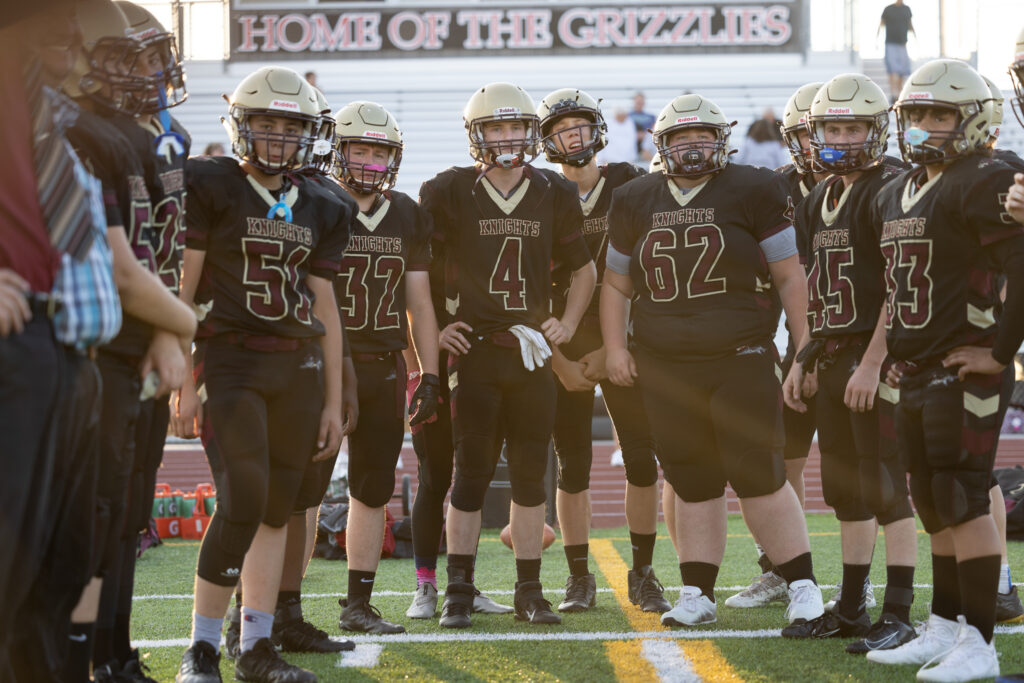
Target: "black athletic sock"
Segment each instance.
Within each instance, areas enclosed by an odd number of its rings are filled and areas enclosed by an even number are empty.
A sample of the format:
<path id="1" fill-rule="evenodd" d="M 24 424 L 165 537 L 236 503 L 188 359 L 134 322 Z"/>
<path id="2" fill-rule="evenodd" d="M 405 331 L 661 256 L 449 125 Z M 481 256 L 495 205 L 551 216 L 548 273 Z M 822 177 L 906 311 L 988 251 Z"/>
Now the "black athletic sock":
<path id="1" fill-rule="evenodd" d="M 684 586 L 693 586 L 698 587 L 703 595 L 707 597 L 713 602 L 715 602 L 714 589 L 719 570 L 718 566 L 709 563 L 699 562 L 684 562 L 679 564 L 680 572 Z"/>
<path id="2" fill-rule="evenodd" d="M 564 546 L 564 550 L 567 561 L 570 574 L 574 576 L 584 576 L 590 573 L 588 564 L 589 546 L 588 542 L 583 544 L 571 545 Z"/>
<path id="3" fill-rule="evenodd" d="M 356 598 L 365 598 L 368 600 L 372 593 L 375 577 L 375 572 L 355 570 L 350 569 L 348 572 L 348 597 L 350 601 Z"/>
<path id="4" fill-rule="evenodd" d="M 932 554 L 933 582 L 933 594 L 931 612 L 947 620 L 956 621 L 959 614 L 961 614 L 959 572 L 955 556 L 948 556 Z"/>
<path id="5" fill-rule="evenodd" d="M 537 582 L 540 580 L 541 559 L 522 559 L 516 558 L 516 563 L 517 583 L 530 582 L 530 581 Z"/>
<path id="6" fill-rule="evenodd" d="M 277 607 L 279 608 L 291 602 L 296 601 L 296 602 L 301 600 L 301 595 L 300 591 L 279 591 L 277 599 Z"/>
<path id="7" fill-rule="evenodd" d="M 1001 560 L 999 554 L 974 558 L 958 563 L 959 580 L 962 612 L 968 624 L 977 628 L 987 643 L 992 641 L 995 621 L 995 606 Z"/>
<path id="8" fill-rule="evenodd" d="M 92 659 L 93 641 L 95 629 L 95 623 L 71 623 L 69 631 L 69 643 L 64 664 L 64 671 L 63 680 L 70 682 L 86 681 L 90 680 L 90 664 Z"/>
<path id="9" fill-rule="evenodd" d="M 816 582 L 814 577 L 811 553 L 807 552 L 797 556 L 786 562 L 777 565 L 778 572 L 787 583 L 791 584 L 796 581 L 808 579 Z"/>
<path id="10" fill-rule="evenodd" d="M 913 582 L 915 570 L 915 566 L 887 566 L 887 582 L 882 611 L 890 613 L 909 625 L 909 614 L 914 595 L 913 588 Z"/>
<path id="11" fill-rule="evenodd" d="M 448 563 L 449 579 L 451 579 L 453 573 L 461 573 L 464 580 L 468 583 L 472 583 L 473 569 L 475 559 L 473 555 L 448 554 Z"/>
<path id="12" fill-rule="evenodd" d="M 838 605 L 838 611 L 841 616 L 851 620 L 855 619 L 865 607 L 863 588 L 870 571 L 870 564 L 861 565 L 843 563 L 842 583 L 843 587 Z"/>
<path id="13" fill-rule="evenodd" d="M 633 570 L 636 571 L 645 566 L 653 564 L 653 552 L 657 534 L 641 534 L 630 531 L 630 535 L 632 554 Z"/>

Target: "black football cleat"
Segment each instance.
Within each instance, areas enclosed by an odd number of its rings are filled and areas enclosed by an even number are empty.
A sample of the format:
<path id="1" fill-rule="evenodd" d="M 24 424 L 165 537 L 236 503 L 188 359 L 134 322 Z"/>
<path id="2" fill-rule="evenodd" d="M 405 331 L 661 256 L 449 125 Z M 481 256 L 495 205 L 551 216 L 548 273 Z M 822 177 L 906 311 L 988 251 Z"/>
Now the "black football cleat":
<path id="1" fill-rule="evenodd" d="M 473 609 L 475 590 L 474 584 L 461 580 L 461 574 L 456 576 L 449 570 L 449 580 L 446 588 L 439 621 L 439 625 L 445 628 L 468 628 L 472 625 L 471 616 Z"/>
<path id="2" fill-rule="evenodd" d="M 269 638 L 262 638 L 256 642 L 252 649 L 241 653 L 235 663 L 235 676 L 237 680 L 252 683 L 315 683 L 319 680 L 314 673 L 300 667 L 290 664 L 283 659 Z"/>
<path id="3" fill-rule="evenodd" d="M 589 573 L 582 576 L 571 575 L 567 578 L 565 599 L 558 606 L 558 612 L 578 612 L 586 610 L 596 605 L 596 580 L 594 574 Z"/>
<path id="4" fill-rule="evenodd" d="M 825 612 L 821 616 L 808 620 L 799 618 L 782 629 L 782 636 L 787 638 L 800 639 L 810 639 L 864 637 L 871 628 L 870 618 L 866 612 L 861 612 L 855 619 L 850 620 L 837 613 Z"/>
<path id="5" fill-rule="evenodd" d="M 1013 586 L 1008 594 L 997 593 L 996 609 L 996 623 L 1007 623 L 1018 622 L 1024 619 L 1024 607 L 1019 597 L 1017 587 Z"/>
<path id="6" fill-rule="evenodd" d="M 917 636 L 915 629 L 910 625 L 901 621 L 891 613 L 883 613 L 861 640 L 855 641 L 846 646 L 846 652 L 853 654 L 865 654 L 870 651 L 892 649 L 914 640 Z"/>
<path id="7" fill-rule="evenodd" d="M 220 653 L 210 644 L 204 641 L 198 641 L 188 648 L 184 653 L 175 679 L 176 683 L 222 683 L 219 667 Z"/>
<path id="8" fill-rule="evenodd" d="M 271 638 L 272 642 L 286 652 L 317 653 L 332 653 L 355 650 L 355 644 L 349 640 L 332 640 L 328 634 L 306 621 L 303 617 L 300 600 L 294 599 L 276 608 Z"/>
<path id="9" fill-rule="evenodd" d="M 662 613 L 672 610 L 672 605 L 663 597 L 664 589 L 650 565 L 645 565 L 636 570 L 629 570 L 627 577 L 628 591 L 628 598 L 632 604 L 640 606 L 643 612 Z"/>
<path id="10" fill-rule="evenodd" d="M 551 603 L 543 598 L 542 586 L 539 581 L 516 582 L 514 599 L 515 619 L 535 624 L 561 624 L 561 619 L 558 614 L 551 609 Z"/>
<path id="11" fill-rule="evenodd" d="M 375 634 L 397 634 L 406 632 L 404 626 L 387 621 L 383 619 L 379 610 L 370 604 L 367 596 L 357 598 L 350 598 L 345 601 L 338 600 L 343 607 L 339 620 L 339 626 L 341 630 Z"/>

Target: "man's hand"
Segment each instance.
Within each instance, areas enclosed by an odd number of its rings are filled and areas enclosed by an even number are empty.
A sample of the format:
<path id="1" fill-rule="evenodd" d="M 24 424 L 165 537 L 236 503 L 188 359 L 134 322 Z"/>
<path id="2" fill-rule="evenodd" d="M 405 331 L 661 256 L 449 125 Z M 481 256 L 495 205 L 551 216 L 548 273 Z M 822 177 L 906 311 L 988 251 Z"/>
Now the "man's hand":
<path id="1" fill-rule="evenodd" d="M 559 345 L 570 341 L 575 331 L 567 326 L 560 320 L 552 316 L 541 324 L 541 329 L 546 339 L 553 345 Z"/>
<path id="2" fill-rule="evenodd" d="M 338 453 L 344 433 L 343 427 L 341 406 L 328 404 L 324 408 L 321 415 L 320 424 L 316 448 L 312 461 L 317 462 L 329 459 Z"/>
<path id="3" fill-rule="evenodd" d="M 584 365 L 583 373 L 586 378 L 596 383 L 608 377 L 606 365 L 606 351 L 604 345 L 584 356 L 578 361 Z"/>
<path id="4" fill-rule="evenodd" d="M 989 348 L 973 346 L 963 346 L 952 349 L 943 360 L 943 366 L 949 368 L 959 366 L 958 377 L 962 380 L 971 373 L 994 375 L 1003 371 L 1006 366 L 995 360 Z"/>
<path id="5" fill-rule="evenodd" d="M 203 419 L 203 411 L 198 395 L 192 382 L 186 382 L 180 390 L 174 392 L 171 399 L 171 409 L 170 425 L 173 433 L 176 437 L 189 439 L 198 437 L 202 433 Z"/>
<path id="6" fill-rule="evenodd" d="M 592 391 L 596 383 L 585 377 L 585 367 L 582 362 L 572 361 L 566 358 L 561 353 L 553 355 L 552 368 L 561 383 L 567 391 L 576 392 Z"/>
<path id="7" fill-rule="evenodd" d="M 144 382 L 151 371 L 155 371 L 159 376 L 159 383 L 153 396 L 157 397 L 168 395 L 171 391 L 181 388 L 185 377 L 186 367 L 185 357 L 182 350 L 182 339 L 176 335 L 158 329 L 154 334 L 152 340 L 140 365 L 140 374 Z"/>
<path id="8" fill-rule="evenodd" d="M 410 427 L 419 425 L 431 419 L 436 419 L 436 414 L 440 400 L 440 384 L 439 377 L 434 374 L 426 373 L 420 376 L 418 385 L 409 403 Z"/>
<path id="9" fill-rule="evenodd" d="M 844 403 L 852 412 L 869 412 L 873 407 L 878 385 L 880 366 L 869 364 L 861 363 L 854 371 L 849 380 L 845 390 Z"/>
<path id="10" fill-rule="evenodd" d="M 21 333 L 24 328 L 24 323 L 31 320 L 32 316 L 26 294 L 29 288 L 27 282 L 14 271 L 6 268 L 0 268 L 0 337 L 6 337 L 13 333 Z"/>
<path id="11" fill-rule="evenodd" d="M 788 407 L 797 412 L 804 413 L 807 411 L 807 406 L 802 399 L 804 395 L 803 389 L 804 385 L 804 374 L 802 365 L 798 362 L 794 362 L 791 367 L 790 371 L 783 383 L 782 389 L 784 401 Z"/>
<path id="12" fill-rule="evenodd" d="M 343 427 L 343 435 L 347 436 L 355 431 L 357 427 L 359 414 L 358 393 L 358 385 L 352 357 L 343 357 L 342 403 Z"/>
<path id="13" fill-rule="evenodd" d="M 1006 211 L 1019 223 L 1024 224 L 1024 173 L 1017 173 L 1014 177 L 1014 184 L 1009 187 L 1005 204 Z"/>
<path id="14" fill-rule="evenodd" d="M 439 339 L 439 344 L 440 348 L 447 351 L 455 356 L 459 356 L 469 352 L 470 348 L 470 342 L 462 332 L 472 332 L 471 326 L 461 320 L 448 325 L 440 332 Z"/>
<path id="15" fill-rule="evenodd" d="M 623 348 L 612 350 L 607 352 L 606 361 L 606 366 L 609 377 L 614 384 L 621 386 L 633 386 L 635 379 L 638 375 L 636 364 L 634 359 L 628 350 Z"/>

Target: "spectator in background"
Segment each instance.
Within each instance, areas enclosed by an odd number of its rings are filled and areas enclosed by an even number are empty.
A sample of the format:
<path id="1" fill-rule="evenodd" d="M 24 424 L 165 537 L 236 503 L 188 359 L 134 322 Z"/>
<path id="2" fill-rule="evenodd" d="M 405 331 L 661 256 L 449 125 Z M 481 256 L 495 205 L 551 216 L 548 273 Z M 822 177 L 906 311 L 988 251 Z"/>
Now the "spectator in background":
<path id="1" fill-rule="evenodd" d="M 892 4 L 887 6 L 883 11 L 876 36 L 885 28 L 885 65 L 889 80 L 891 101 L 895 102 L 901 92 L 904 81 L 911 71 L 911 62 L 906 46 L 909 32 L 916 34 L 912 21 L 912 11 L 902 0 L 897 0 Z"/>
<path id="2" fill-rule="evenodd" d="M 304 73 L 304 77 L 307 82 L 315 88 L 318 88 L 317 81 L 317 75 L 315 71 L 308 71 Z"/>
<path id="3" fill-rule="evenodd" d="M 733 160 L 736 163 L 775 169 L 785 165 L 790 161 L 788 151 L 781 140 L 780 123 L 771 108 L 765 108 L 761 118 L 754 122 L 750 127 L 742 147 Z"/>
<path id="4" fill-rule="evenodd" d="M 223 144 L 216 142 L 208 143 L 203 151 L 203 156 L 224 156 L 226 153 Z"/>
<path id="5" fill-rule="evenodd" d="M 655 115 L 645 111 L 645 96 L 642 92 L 638 91 L 634 94 L 633 109 L 628 116 L 635 126 L 636 158 L 644 162 L 649 162 L 653 157 L 656 151 L 649 131 L 653 126 L 656 119 Z"/>
<path id="6" fill-rule="evenodd" d="M 606 119 L 608 130 L 608 145 L 599 152 L 599 159 L 601 164 L 624 162 L 634 163 L 638 156 L 638 145 L 637 130 L 629 114 L 623 107 L 616 107 L 613 117 Z"/>

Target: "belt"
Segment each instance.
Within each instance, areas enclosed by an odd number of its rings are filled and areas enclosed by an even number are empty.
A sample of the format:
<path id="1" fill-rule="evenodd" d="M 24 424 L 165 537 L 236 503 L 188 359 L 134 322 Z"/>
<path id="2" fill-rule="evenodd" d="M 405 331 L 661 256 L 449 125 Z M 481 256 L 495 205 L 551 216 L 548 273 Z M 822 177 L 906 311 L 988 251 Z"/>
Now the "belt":
<path id="1" fill-rule="evenodd" d="M 267 352 L 294 351 L 303 347 L 310 340 L 305 338 L 251 335 L 235 332 L 227 332 L 210 338 L 246 348 L 251 350 Z"/>
<path id="2" fill-rule="evenodd" d="M 371 362 L 392 360 L 395 352 L 388 352 L 375 354 L 371 353 L 360 353 L 354 352 L 350 355 L 354 361 L 361 362 Z"/>
<path id="3" fill-rule="evenodd" d="M 898 360 L 893 363 L 893 369 L 903 376 L 914 376 L 930 370 L 942 367 L 942 362 L 944 359 L 944 355 L 940 356 L 935 356 L 917 361 L 910 361 Z M 957 372 L 956 368 L 950 368 L 951 372 Z"/>
<path id="4" fill-rule="evenodd" d="M 44 315 L 48 318 L 52 319 L 63 307 L 63 303 L 59 295 L 45 292 L 30 292 L 26 292 L 26 298 L 33 316 L 40 315 Z"/>
<path id="5" fill-rule="evenodd" d="M 518 338 L 509 331 L 499 331 L 484 335 L 479 335 L 471 334 L 470 337 L 479 341 L 490 343 L 496 346 L 507 348 L 519 348 L 520 344 Z"/>

